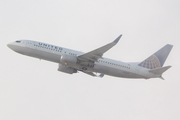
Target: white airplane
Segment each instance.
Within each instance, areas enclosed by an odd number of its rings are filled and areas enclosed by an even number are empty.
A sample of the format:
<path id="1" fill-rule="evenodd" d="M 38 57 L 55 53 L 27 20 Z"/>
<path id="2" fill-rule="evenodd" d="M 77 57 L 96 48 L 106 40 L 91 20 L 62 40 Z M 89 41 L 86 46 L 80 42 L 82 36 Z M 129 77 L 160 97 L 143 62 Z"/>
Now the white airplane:
<path id="1" fill-rule="evenodd" d="M 103 57 L 103 54 L 117 44 L 122 35 L 121 35 L 118 37 L 112 42 L 99 48 L 89 52 L 85 53 L 65 48 L 40 42 L 33 41 L 29 40 L 20 40 L 7 44 L 8 47 L 14 51 L 21 54 L 45 60 L 54 62 L 59 64 L 58 71 L 71 74 L 76 73 L 80 71 L 89 75 L 94 76 L 102 77 L 105 75 L 103 74 L 117 77 L 128 78 L 134 78 L 138 79 L 143 78 L 141 79 L 159 78 L 163 79 L 162 74 L 172 66 L 169 66 L 163 67 L 164 63 L 170 52 L 173 46 L 169 44 L 166 45 L 158 51 L 143 61 L 138 63 L 127 63 L 114 60 L 106 58 Z M 100 75 L 99 76 L 94 73 L 100 73 Z"/>

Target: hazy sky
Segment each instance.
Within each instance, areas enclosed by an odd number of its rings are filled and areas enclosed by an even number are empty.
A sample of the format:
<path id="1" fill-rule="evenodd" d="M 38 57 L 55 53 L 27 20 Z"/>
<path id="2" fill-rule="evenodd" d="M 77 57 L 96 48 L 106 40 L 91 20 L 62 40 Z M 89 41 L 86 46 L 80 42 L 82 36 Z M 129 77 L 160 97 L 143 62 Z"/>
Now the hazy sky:
<path id="1" fill-rule="evenodd" d="M 180 1 L 176 0 L 150 0 L 146 1 L 142 0 L 113 0 L 109 1 L 91 0 L 35 0 L 0 0 L 0 53 L 1 57 L 0 61 L 0 120 L 180 120 L 180 78 L 179 74 L 180 70 L 180 40 Z M 160 79 L 140 80 L 118 78 L 105 75 L 102 79 L 89 76 L 85 74 L 81 73 L 70 75 L 63 73 L 57 71 L 58 64 L 29 57 L 18 54 L 13 51 L 6 46 L 7 43 L 20 39 L 26 39 L 38 41 L 86 52 L 93 50 L 110 42 L 123 33 L 123 36 L 117 45 L 103 55 L 110 58 L 127 62 L 140 62 L 168 43 L 174 46 L 164 66 L 173 65 L 163 76 L 166 80 L 164 81 Z"/>

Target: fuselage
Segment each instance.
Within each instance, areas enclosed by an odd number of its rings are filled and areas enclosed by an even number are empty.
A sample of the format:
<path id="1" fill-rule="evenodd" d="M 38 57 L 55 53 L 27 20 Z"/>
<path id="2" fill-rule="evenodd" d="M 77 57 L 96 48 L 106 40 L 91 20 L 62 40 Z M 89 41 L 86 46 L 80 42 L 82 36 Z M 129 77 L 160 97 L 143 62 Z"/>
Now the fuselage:
<path id="1" fill-rule="evenodd" d="M 159 77 L 160 76 L 149 72 L 147 68 L 144 68 L 140 66 L 138 66 L 138 63 L 127 63 L 110 59 L 106 58 L 102 57 L 104 58 L 97 59 L 99 60 L 95 62 L 93 66 L 89 65 L 76 64 L 64 64 L 66 65 L 72 68 L 82 71 L 85 66 L 86 70 L 86 71 L 91 72 L 103 73 L 104 74 L 117 77 L 130 78 L 141 78 L 146 79 Z M 76 57 L 85 53 L 74 50 L 69 49 L 57 46 L 44 43 L 40 42 L 33 41 L 29 40 L 19 40 L 21 41 L 16 41 L 7 45 L 7 46 L 16 52 L 25 55 L 33 57 L 40 59 L 42 59 L 53 62 L 58 63 L 64 65 L 60 60 L 63 55 L 67 55 Z"/>

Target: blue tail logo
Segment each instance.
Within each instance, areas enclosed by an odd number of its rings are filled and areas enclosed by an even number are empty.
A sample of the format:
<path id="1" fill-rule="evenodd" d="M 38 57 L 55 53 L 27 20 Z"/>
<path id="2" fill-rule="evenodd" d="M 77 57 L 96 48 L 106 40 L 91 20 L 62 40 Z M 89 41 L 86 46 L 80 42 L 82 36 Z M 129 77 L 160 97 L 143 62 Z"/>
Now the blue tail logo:
<path id="1" fill-rule="evenodd" d="M 139 64 L 138 65 L 142 67 L 150 69 L 154 69 L 162 67 L 164 64 L 173 46 L 168 44 L 155 53 Z"/>

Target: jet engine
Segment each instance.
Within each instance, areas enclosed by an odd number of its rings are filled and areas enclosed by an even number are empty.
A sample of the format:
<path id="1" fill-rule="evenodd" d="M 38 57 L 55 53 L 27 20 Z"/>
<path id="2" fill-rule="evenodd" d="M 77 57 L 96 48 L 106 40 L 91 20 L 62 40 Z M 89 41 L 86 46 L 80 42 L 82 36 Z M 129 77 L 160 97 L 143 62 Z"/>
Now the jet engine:
<path id="1" fill-rule="evenodd" d="M 60 59 L 60 63 L 61 61 L 62 63 L 67 65 L 68 64 L 76 64 L 77 62 L 77 57 L 75 56 L 66 55 L 62 55 Z"/>
<path id="2" fill-rule="evenodd" d="M 58 71 L 70 74 L 77 73 L 77 70 L 73 68 L 66 66 L 62 66 L 64 65 L 59 64 Z"/>

